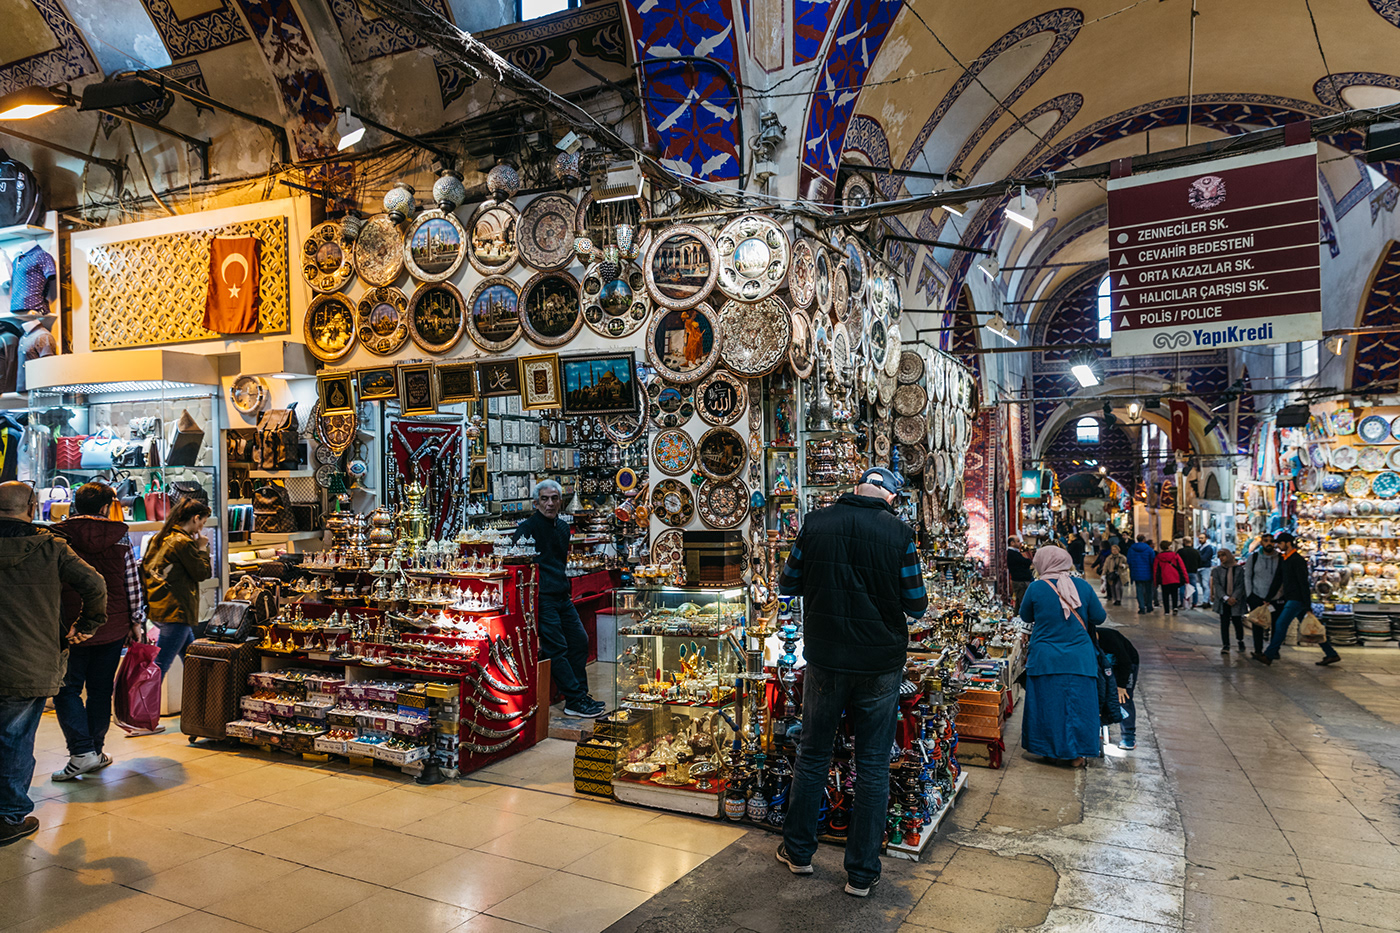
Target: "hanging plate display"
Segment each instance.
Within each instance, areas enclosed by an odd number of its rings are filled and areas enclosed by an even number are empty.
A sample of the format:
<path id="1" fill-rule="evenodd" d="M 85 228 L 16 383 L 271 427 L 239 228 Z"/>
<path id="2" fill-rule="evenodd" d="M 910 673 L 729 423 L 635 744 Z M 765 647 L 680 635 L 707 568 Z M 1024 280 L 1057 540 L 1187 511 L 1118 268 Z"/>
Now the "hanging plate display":
<path id="1" fill-rule="evenodd" d="M 927 456 L 927 452 L 924 447 L 918 444 L 901 445 L 900 449 L 903 471 L 906 475 L 919 475 L 923 472 Z"/>
<path id="2" fill-rule="evenodd" d="M 728 297 L 744 301 L 757 301 L 772 294 L 783 285 L 791 260 L 791 247 L 786 233 L 775 221 L 757 214 L 741 216 L 726 225 L 715 240 L 715 254 L 718 266 L 717 286 Z"/>
<path id="3" fill-rule="evenodd" d="M 401 289 L 392 286 L 373 287 L 364 293 L 357 304 L 356 321 L 357 336 L 360 342 L 369 352 L 383 356 L 391 355 L 401 348 L 408 339 L 408 298 Z"/>
<path id="4" fill-rule="evenodd" d="M 541 272 L 562 271 L 572 262 L 574 252 L 574 225 L 577 206 L 571 198 L 558 194 L 545 194 L 532 200 L 521 212 L 518 225 L 518 248 L 521 261 L 527 266 Z"/>
<path id="5" fill-rule="evenodd" d="M 883 371 L 886 357 L 887 345 L 887 337 L 884 322 L 879 318 L 868 321 L 868 338 L 866 342 L 871 363 L 875 368 Z"/>
<path id="6" fill-rule="evenodd" d="M 694 500 L 690 490 L 686 484 L 676 479 L 666 479 L 656 483 L 652 493 L 652 514 L 663 523 L 673 527 L 681 527 L 688 523 L 694 515 Z"/>
<path id="7" fill-rule="evenodd" d="M 742 417 L 747 407 L 747 391 L 744 381 L 723 369 L 717 369 L 696 386 L 695 401 L 701 418 L 707 423 L 713 425 L 732 425 Z"/>
<path id="8" fill-rule="evenodd" d="M 814 290 L 815 300 L 818 308 L 823 315 L 830 315 L 833 310 L 833 276 L 830 256 L 826 249 L 815 244 L 812 248 L 814 255 Z"/>
<path id="9" fill-rule="evenodd" d="M 674 382 L 681 383 L 695 382 L 707 375 L 719 360 L 723 341 L 719 317 L 708 304 L 682 310 L 656 309 L 648 329 L 646 343 L 648 359 L 660 375 Z"/>
<path id="10" fill-rule="evenodd" d="M 836 322 L 845 324 L 849 322 L 852 310 L 848 271 L 844 261 L 836 265 L 832 275 L 832 291 L 831 314 Z"/>
<path id="11" fill-rule="evenodd" d="M 1364 443 L 1371 444 L 1381 443 L 1390 437 L 1391 427 L 1389 419 L 1378 415 L 1371 415 L 1362 419 L 1357 426 L 1357 435 Z"/>
<path id="12" fill-rule="evenodd" d="M 518 303 L 520 322 L 529 341 L 539 347 L 547 348 L 560 346 L 570 341 L 581 330 L 583 321 L 579 298 L 580 292 L 578 282 L 566 272 L 541 272 L 529 279 L 522 289 Z"/>
<path id="13" fill-rule="evenodd" d="M 848 177 L 842 189 L 842 207 L 847 211 L 855 210 L 868 206 L 875 198 L 875 192 L 870 179 L 860 173 L 852 173 Z M 870 218 L 860 222 L 847 224 L 850 229 L 863 233 L 870 225 Z"/>
<path id="14" fill-rule="evenodd" d="M 1400 471 L 1400 446 L 1390 448 L 1387 458 L 1387 464 L 1390 469 Z"/>
<path id="15" fill-rule="evenodd" d="M 661 532 L 652 542 L 650 553 L 650 559 L 652 563 L 660 565 L 668 564 L 675 568 L 684 564 L 683 533 L 679 530 L 673 529 Z"/>
<path id="16" fill-rule="evenodd" d="M 308 308 L 304 321 L 304 336 L 308 349 L 316 358 L 325 362 L 335 362 L 346 356 L 353 347 L 355 340 L 355 310 L 348 298 L 339 293 L 326 293 L 315 297 Z"/>
<path id="17" fill-rule="evenodd" d="M 877 430 L 872 441 L 872 445 L 875 458 L 875 465 L 888 467 L 891 444 L 887 426 Z"/>
<path id="18" fill-rule="evenodd" d="M 489 276 L 478 284 L 472 294 L 464 312 L 465 328 L 473 343 L 484 350 L 495 352 L 506 350 L 517 342 L 522 332 L 518 287 L 513 280 L 505 276 Z M 415 336 L 415 340 L 431 352 L 441 352 L 426 345 Z"/>
<path id="19" fill-rule="evenodd" d="M 755 378 L 769 374 L 786 359 L 792 338 L 792 318 L 786 306 L 779 298 L 771 296 L 755 303 L 746 303 L 732 300 L 727 302 L 720 313 L 722 356 L 726 367 L 738 375 Z"/>
<path id="20" fill-rule="evenodd" d="M 923 361 L 919 354 L 913 351 L 903 350 L 900 355 L 897 379 L 901 384 L 917 384 L 923 376 L 925 369 Z"/>
<path id="21" fill-rule="evenodd" d="M 431 353 L 445 353 L 458 343 L 464 329 L 465 311 L 463 300 L 459 291 L 448 282 L 420 286 L 410 298 L 408 317 L 410 334 L 415 344 L 425 351 Z M 515 327 L 518 335 L 518 320 Z"/>
<path id="22" fill-rule="evenodd" d="M 804 379 L 811 375 L 814 368 L 816 351 L 816 336 L 810 319 L 804 311 L 793 309 L 791 317 L 791 337 L 788 355 L 788 361 L 796 377 Z"/>
<path id="23" fill-rule="evenodd" d="M 404 264 L 413 277 L 423 282 L 434 283 L 446 280 L 459 269 L 467 253 L 468 245 L 466 231 L 453 214 L 434 209 L 419 213 L 409 227 L 403 243 Z"/>
<path id="24" fill-rule="evenodd" d="M 473 213 L 469 224 L 470 236 L 463 238 L 466 243 L 466 256 L 473 268 L 485 275 L 503 275 L 515 265 L 519 256 L 517 234 L 520 214 L 510 202 L 485 201 Z"/>
<path id="25" fill-rule="evenodd" d="M 1331 457 L 1331 466 L 1335 469 L 1345 471 L 1355 468 L 1359 461 L 1359 455 L 1356 448 L 1349 445 L 1334 447 Z"/>
<path id="26" fill-rule="evenodd" d="M 1371 491 L 1378 497 L 1386 499 L 1393 498 L 1400 494 L 1400 474 L 1387 471 L 1377 475 L 1371 482 Z"/>
<path id="27" fill-rule="evenodd" d="M 653 441 L 652 450 L 652 461 L 661 471 L 670 475 L 679 475 L 690 470 L 695 461 L 695 443 L 687 433 L 678 429 L 671 429 L 660 432 Z"/>
<path id="28" fill-rule="evenodd" d="M 1368 447 L 1360 453 L 1358 465 L 1361 470 L 1367 472 L 1378 472 L 1386 468 L 1386 450 L 1376 447 Z"/>
<path id="29" fill-rule="evenodd" d="M 713 480 L 727 480 L 740 475 L 746 461 L 747 446 L 741 435 L 730 427 L 718 426 L 709 429 L 702 435 L 696 446 L 695 464 L 697 469 L 706 477 Z"/>
<path id="30" fill-rule="evenodd" d="M 922 387 L 916 384 L 903 384 L 896 389 L 893 401 L 893 408 L 897 415 L 912 416 L 924 414 L 928 401 L 927 393 Z"/>
<path id="31" fill-rule="evenodd" d="M 360 279 L 368 286 L 392 286 L 404 270 L 404 239 L 402 230 L 385 214 L 376 214 L 365 222 L 353 247 L 354 265 Z"/>
<path id="32" fill-rule="evenodd" d="M 864 296 L 870 270 L 870 265 L 864 247 L 855 236 L 847 236 L 843 242 L 844 256 L 843 261 L 847 269 L 849 293 L 853 299 Z"/>
<path id="33" fill-rule="evenodd" d="M 1352 473 L 1347 476 L 1343 489 L 1346 495 L 1352 498 L 1361 498 L 1366 496 L 1370 488 L 1370 485 L 1366 477 L 1360 473 Z"/>
<path id="34" fill-rule="evenodd" d="M 653 424 L 661 428 L 678 428 L 686 424 L 694 414 L 694 404 L 691 386 L 670 384 L 654 377 L 647 386 L 649 401 L 649 413 Z"/>
<path id="35" fill-rule="evenodd" d="M 913 416 L 900 416 L 894 420 L 894 434 L 897 441 L 902 444 L 913 445 L 918 443 L 924 438 L 926 420 Z"/>
<path id="36" fill-rule="evenodd" d="M 886 328 L 886 348 L 883 367 L 885 375 L 896 380 L 901 356 L 902 338 L 901 328 L 896 324 L 889 324 Z"/>
<path id="37" fill-rule="evenodd" d="M 817 285 L 816 262 L 816 252 L 811 241 L 807 239 L 798 239 L 792 246 L 792 259 L 788 274 L 789 296 L 796 307 L 805 310 L 811 306 L 816 297 Z"/>
<path id="38" fill-rule="evenodd" d="M 618 445 L 625 446 L 635 441 L 645 434 L 646 418 L 636 415 L 618 415 L 606 419 L 604 423 L 604 431 L 609 440 Z"/>
<path id="39" fill-rule="evenodd" d="M 714 287 L 718 273 L 714 240 L 700 227 L 688 224 L 678 224 L 667 228 L 655 236 L 643 264 L 647 289 L 653 300 L 661 307 L 674 310 L 684 310 L 700 304 Z"/>
<path id="40" fill-rule="evenodd" d="M 260 411 L 266 402 L 269 394 L 267 383 L 262 378 L 245 374 L 237 377 L 230 387 L 230 401 L 235 410 L 244 415 L 250 415 Z"/>
<path id="41" fill-rule="evenodd" d="M 749 491 L 743 481 L 737 478 L 725 481 L 708 480 L 698 489 L 697 506 L 700 518 L 707 526 L 718 529 L 736 528 L 747 516 L 749 509 Z"/>
<path id="42" fill-rule="evenodd" d="M 635 263 L 628 261 L 621 263 L 621 277 L 604 281 L 600 262 L 589 265 L 582 282 L 580 300 L 583 320 L 594 332 L 606 337 L 618 338 L 630 335 L 645 324 L 650 312 L 650 302 L 643 273 Z"/>
<path id="43" fill-rule="evenodd" d="M 353 253 L 341 240 L 341 225 L 336 222 L 325 222 L 314 228 L 303 243 L 303 272 L 308 285 L 317 292 L 330 292 L 339 290 L 347 284 L 354 272 Z"/>

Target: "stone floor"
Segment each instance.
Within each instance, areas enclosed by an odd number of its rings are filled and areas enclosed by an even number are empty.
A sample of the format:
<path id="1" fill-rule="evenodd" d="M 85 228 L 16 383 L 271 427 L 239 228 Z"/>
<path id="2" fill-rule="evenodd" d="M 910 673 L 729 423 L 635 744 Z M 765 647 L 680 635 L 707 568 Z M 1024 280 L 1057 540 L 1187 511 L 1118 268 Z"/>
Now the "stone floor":
<path id="1" fill-rule="evenodd" d="M 65 785 L 48 780 L 66 758 L 52 713 L 44 717 L 34 789 L 43 830 L 34 838 L 0 850 L 0 930 L 192 933 L 363 931 L 618 933 L 778 933 L 797 930 L 974 933 L 1004 929 L 1054 931 L 1241 931 L 1353 933 L 1400 928 L 1400 652 L 1394 647 L 1343 650 L 1343 664 L 1317 669 L 1317 649 L 1288 649 L 1272 668 L 1219 652 L 1217 624 L 1203 613 L 1143 617 L 1119 608 L 1114 618 L 1142 652 L 1138 750 L 1110 753 L 1081 772 L 1047 766 L 1020 754 L 1016 721 L 1008 726 L 1007 766 L 997 771 L 975 768 L 952 816 L 919 864 L 886 859 L 883 885 L 865 902 L 843 896 L 840 849 L 820 850 L 815 877 L 794 878 L 772 860 L 775 836 L 578 797 L 570 790 L 570 744 L 555 739 L 458 784 L 421 788 L 390 772 L 303 763 L 249 751 L 187 745 L 174 719 L 164 736 L 112 740 L 118 763 L 100 775 Z"/>

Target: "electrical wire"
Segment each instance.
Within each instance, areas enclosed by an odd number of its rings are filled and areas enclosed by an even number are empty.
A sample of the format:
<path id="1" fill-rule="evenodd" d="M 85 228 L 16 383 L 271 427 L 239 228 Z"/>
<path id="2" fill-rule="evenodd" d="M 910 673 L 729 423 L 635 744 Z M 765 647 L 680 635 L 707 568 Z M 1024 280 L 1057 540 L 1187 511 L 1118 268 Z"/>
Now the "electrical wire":
<path id="1" fill-rule="evenodd" d="M 1343 101 L 1336 84 L 1335 78 L 1329 65 L 1321 41 L 1318 26 L 1312 9 L 1310 0 L 1304 0 L 1309 17 L 1317 49 L 1319 53 L 1330 88 L 1336 100 Z"/>

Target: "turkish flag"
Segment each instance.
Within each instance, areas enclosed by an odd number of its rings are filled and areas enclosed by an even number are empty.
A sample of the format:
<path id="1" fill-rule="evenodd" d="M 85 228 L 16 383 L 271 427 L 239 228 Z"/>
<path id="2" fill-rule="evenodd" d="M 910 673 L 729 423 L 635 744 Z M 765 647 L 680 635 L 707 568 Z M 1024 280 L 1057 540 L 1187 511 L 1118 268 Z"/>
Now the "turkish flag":
<path id="1" fill-rule="evenodd" d="M 203 324 L 209 330 L 224 334 L 257 333 L 259 328 L 260 240 L 251 236 L 235 237 L 214 237 L 210 243 L 209 287 Z"/>
<path id="2" fill-rule="evenodd" d="M 1192 450 L 1189 432 L 1189 405 L 1183 400 L 1169 400 L 1169 407 L 1172 421 L 1170 438 L 1172 450 L 1188 452 Z"/>

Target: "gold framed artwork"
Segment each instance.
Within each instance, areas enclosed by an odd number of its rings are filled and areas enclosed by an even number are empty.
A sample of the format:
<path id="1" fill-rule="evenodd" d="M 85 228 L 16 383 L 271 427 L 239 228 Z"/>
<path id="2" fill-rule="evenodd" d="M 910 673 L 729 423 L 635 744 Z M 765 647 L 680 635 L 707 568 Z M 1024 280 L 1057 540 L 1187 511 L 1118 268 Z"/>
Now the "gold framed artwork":
<path id="1" fill-rule="evenodd" d="M 563 406 L 559 358 L 557 353 L 519 357 L 519 370 L 523 408 L 527 410 L 557 409 Z"/>
<path id="2" fill-rule="evenodd" d="M 356 370 L 355 375 L 358 386 L 358 396 L 361 401 L 396 399 L 398 395 L 398 383 L 396 367 L 392 365 Z"/>
<path id="3" fill-rule="evenodd" d="M 485 460 L 477 460 L 470 463 L 469 477 L 470 493 L 484 493 L 488 491 L 488 475 L 487 464 Z"/>
<path id="4" fill-rule="evenodd" d="M 317 377 L 317 386 L 322 415 L 354 414 L 356 410 L 355 406 L 352 373 L 347 372 L 320 373 Z"/>
<path id="5" fill-rule="evenodd" d="M 477 397 L 476 378 L 476 364 L 471 362 L 438 363 L 436 367 L 437 381 L 437 404 L 451 404 L 467 401 Z"/>
<path id="6" fill-rule="evenodd" d="M 397 367 L 398 384 L 398 396 L 401 416 L 408 417 L 435 413 L 437 409 L 436 400 L 436 389 L 433 364 L 429 362 L 401 364 Z"/>
<path id="7" fill-rule="evenodd" d="M 477 365 L 479 381 L 479 393 L 482 397 L 511 396 L 520 394 L 521 386 L 518 358 L 511 358 L 482 359 Z"/>

